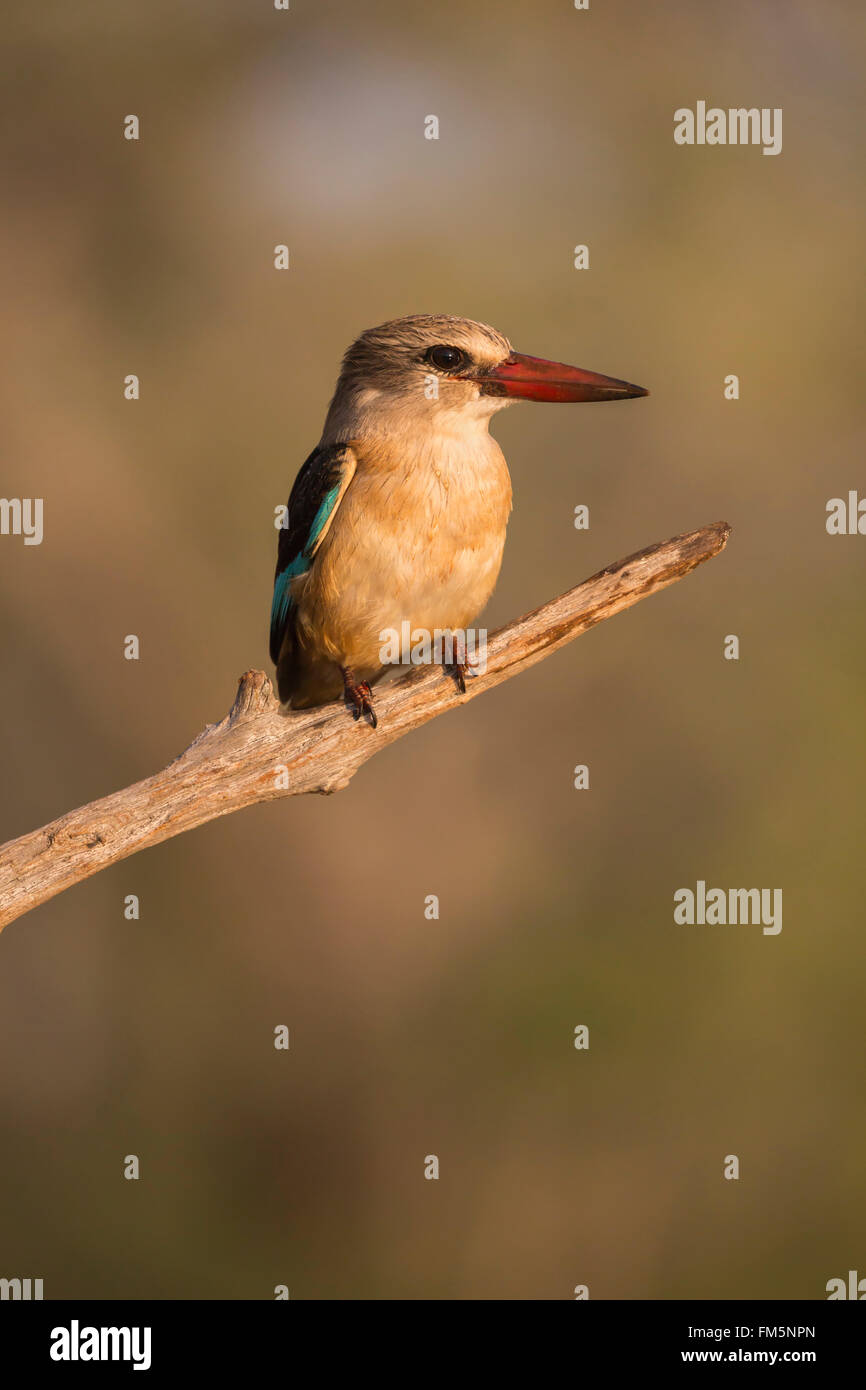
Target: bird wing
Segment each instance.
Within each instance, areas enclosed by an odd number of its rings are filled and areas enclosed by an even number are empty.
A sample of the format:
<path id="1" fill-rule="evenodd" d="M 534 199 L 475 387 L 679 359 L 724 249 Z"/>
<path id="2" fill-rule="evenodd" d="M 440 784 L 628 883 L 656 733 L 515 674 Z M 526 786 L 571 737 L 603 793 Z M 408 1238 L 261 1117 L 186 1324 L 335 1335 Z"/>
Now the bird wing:
<path id="1" fill-rule="evenodd" d="M 309 570 L 357 467 L 357 459 L 349 444 L 318 446 L 304 463 L 293 485 L 288 502 L 287 526 L 280 528 L 270 628 L 270 653 L 272 661 L 277 664 L 293 606 L 291 581 Z"/>

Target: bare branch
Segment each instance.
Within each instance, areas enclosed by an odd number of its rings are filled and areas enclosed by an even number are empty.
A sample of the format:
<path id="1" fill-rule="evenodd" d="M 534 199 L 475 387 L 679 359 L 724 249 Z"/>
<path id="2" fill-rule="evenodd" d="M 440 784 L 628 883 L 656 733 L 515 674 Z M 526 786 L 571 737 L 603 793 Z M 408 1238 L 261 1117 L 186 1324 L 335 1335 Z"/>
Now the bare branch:
<path id="1" fill-rule="evenodd" d="M 575 588 L 492 634 L 487 644 L 487 670 L 469 682 L 465 695 L 440 668 L 418 668 L 377 692 L 378 730 L 350 718 L 342 703 L 291 713 L 283 712 L 263 671 L 248 671 L 241 679 L 233 708 L 220 723 L 208 726 L 179 758 L 153 776 L 78 809 L 0 848 L 0 928 L 78 881 L 142 849 L 251 804 L 309 792 L 329 793 L 346 786 L 357 769 L 378 751 L 433 718 L 481 694 L 535 664 L 593 626 L 680 579 L 724 548 L 731 528 L 722 521 L 650 547 L 612 565 Z"/>

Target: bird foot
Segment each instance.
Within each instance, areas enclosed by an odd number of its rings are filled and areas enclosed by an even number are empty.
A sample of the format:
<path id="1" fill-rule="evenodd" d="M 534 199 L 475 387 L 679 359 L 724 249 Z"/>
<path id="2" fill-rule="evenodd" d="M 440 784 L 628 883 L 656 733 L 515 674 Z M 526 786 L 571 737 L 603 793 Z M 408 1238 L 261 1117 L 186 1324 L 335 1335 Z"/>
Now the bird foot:
<path id="1" fill-rule="evenodd" d="M 453 676 L 460 692 L 466 694 L 466 676 L 475 678 L 478 674 L 469 663 L 451 663 L 444 665 L 444 670 L 448 673 Z"/>
<path id="2" fill-rule="evenodd" d="M 467 676 L 474 678 L 479 675 L 474 662 L 466 658 L 465 649 L 463 653 L 464 660 L 457 659 L 459 649 L 454 642 L 451 649 L 451 660 L 443 661 L 443 668 L 447 674 L 452 675 L 461 693 L 466 694 L 466 680 Z"/>
<path id="3" fill-rule="evenodd" d="M 377 727 L 377 719 L 373 705 L 371 687 L 367 682 L 356 682 L 353 673 L 350 669 L 346 668 L 342 671 L 344 682 L 344 702 L 356 721 L 363 715 L 374 729 Z"/>

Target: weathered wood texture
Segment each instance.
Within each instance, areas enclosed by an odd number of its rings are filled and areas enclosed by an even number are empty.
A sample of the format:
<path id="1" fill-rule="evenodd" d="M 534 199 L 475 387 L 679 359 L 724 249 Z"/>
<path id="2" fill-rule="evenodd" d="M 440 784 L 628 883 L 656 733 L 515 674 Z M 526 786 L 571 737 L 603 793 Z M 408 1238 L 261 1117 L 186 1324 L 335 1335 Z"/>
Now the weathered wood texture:
<path id="1" fill-rule="evenodd" d="M 330 793 L 346 786 L 359 767 L 380 750 L 424 723 L 529 668 L 593 626 L 680 579 L 724 548 L 730 528 L 719 522 L 650 547 L 612 565 L 561 596 L 492 634 L 487 643 L 487 671 L 468 681 L 465 695 L 439 667 L 418 668 L 374 692 L 379 728 L 353 721 L 342 703 L 287 714 L 281 708 L 263 671 L 247 671 L 241 678 L 233 708 L 220 723 L 207 726 L 180 757 L 153 776 L 75 810 L 0 847 L 0 927 L 81 880 L 135 852 L 254 803 L 309 792 Z"/>

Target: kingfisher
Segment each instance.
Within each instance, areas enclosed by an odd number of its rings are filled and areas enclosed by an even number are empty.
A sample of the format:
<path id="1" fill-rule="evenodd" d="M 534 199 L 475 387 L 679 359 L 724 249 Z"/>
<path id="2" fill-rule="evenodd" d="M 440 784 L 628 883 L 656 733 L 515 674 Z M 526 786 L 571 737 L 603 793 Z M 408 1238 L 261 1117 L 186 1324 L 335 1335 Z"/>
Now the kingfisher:
<path id="1" fill-rule="evenodd" d="M 620 400 L 648 395 L 644 388 L 587 370 L 515 352 L 506 336 L 486 324 L 449 315 L 412 315 L 364 331 L 346 351 L 319 443 L 298 472 L 280 532 L 270 627 L 270 656 L 276 667 L 280 701 L 295 709 L 342 699 L 354 717 L 377 727 L 371 687 L 386 673 L 382 657 L 385 634 L 405 630 L 463 632 L 488 602 L 498 577 L 512 502 L 511 480 L 502 451 L 488 431 L 492 415 L 516 401 L 575 402 Z M 472 666 L 455 645 L 446 664 L 462 691 Z"/>

